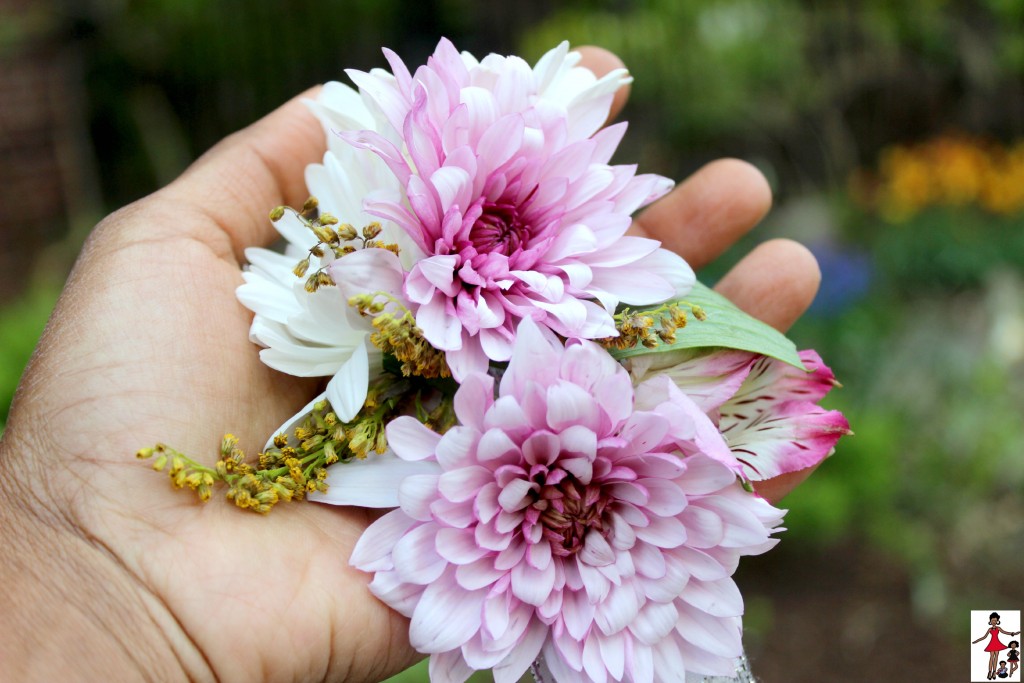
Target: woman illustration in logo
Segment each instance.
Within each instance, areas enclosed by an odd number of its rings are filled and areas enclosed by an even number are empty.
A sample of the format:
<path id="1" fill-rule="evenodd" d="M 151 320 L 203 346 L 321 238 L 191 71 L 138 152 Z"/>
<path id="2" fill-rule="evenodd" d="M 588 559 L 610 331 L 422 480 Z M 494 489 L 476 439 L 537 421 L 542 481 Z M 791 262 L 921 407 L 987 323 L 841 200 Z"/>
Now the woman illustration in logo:
<path id="1" fill-rule="evenodd" d="M 996 678 L 997 665 L 999 653 L 1008 647 L 999 641 L 998 635 L 1000 632 L 1007 635 L 1014 636 L 1021 632 L 1008 632 L 999 627 L 1000 618 L 998 613 L 992 612 L 989 621 L 990 626 L 984 635 L 971 643 L 975 644 L 990 636 L 990 641 L 986 646 L 985 651 L 990 653 L 988 679 L 993 680 Z"/>

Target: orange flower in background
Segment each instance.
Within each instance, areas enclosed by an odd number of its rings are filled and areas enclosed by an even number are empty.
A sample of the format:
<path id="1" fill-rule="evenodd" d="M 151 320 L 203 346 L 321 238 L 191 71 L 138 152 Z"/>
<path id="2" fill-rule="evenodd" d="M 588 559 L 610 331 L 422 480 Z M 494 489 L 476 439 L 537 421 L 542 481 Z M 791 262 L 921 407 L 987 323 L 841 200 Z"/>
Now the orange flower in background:
<path id="1" fill-rule="evenodd" d="M 957 135 L 944 135 L 916 145 L 897 145 L 882 151 L 877 172 L 874 176 L 874 190 L 869 201 L 887 221 L 897 223 L 906 221 L 929 207 L 964 208 L 974 206 L 996 215 L 1011 216 L 1024 212 L 1024 141 L 1007 148 L 981 139 Z"/>
<path id="2" fill-rule="evenodd" d="M 1013 215 L 1024 212 L 1024 142 L 1018 142 L 1012 147 L 1004 151 L 996 157 L 983 186 L 979 202 L 984 209 L 993 213 L 1003 215 Z"/>
<path id="3" fill-rule="evenodd" d="M 976 201 L 980 193 L 983 181 L 990 174 L 991 162 L 990 154 L 980 143 L 960 138 L 938 138 L 926 146 L 924 150 L 934 174 L 939 203 L 954 206 L 966 206 Z"/>
<path id="4" fill-rule="evenodd" d="M 879 204 L 882 215 L 891 222 L 900 222 L 911 217 L 934 200 L 933 194 L 935 187 L 927 161 L 912 148 L 895 147 L 883 153 L 880 169 L 883 184 L 879 194 L 881 198 Z"/>

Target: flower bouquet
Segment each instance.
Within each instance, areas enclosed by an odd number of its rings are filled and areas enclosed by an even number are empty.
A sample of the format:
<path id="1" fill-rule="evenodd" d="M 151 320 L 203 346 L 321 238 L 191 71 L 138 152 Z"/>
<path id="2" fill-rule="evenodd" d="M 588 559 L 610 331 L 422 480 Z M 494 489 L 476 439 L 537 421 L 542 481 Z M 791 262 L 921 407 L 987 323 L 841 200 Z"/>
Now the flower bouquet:
<path id="1" fill-rule="evenodd" d="M 250 334 L 267 366 L 291 375 L 329 378 L 320 394 L 281 427 L 255 462 L 247 462 L 231 434 L 224 437 L 216 465 L 206 466 L 165 445 L 141 450 L 180 487 L 191 487 L 205 500 L 219 484 L 238 507 L 265 513 L 284 500 L 390 509 L 366 530 L 348 561 L 374 577 L 368 587 L 380 600 L 410 619 L 409 641 L 429 657 L 432 681 L 463 682 L 474 670 L 491 669 L 498 683 L 518 680 L 529 668 L 542 680 L 651 682 L 734 675 L 740 655 L 743 600 L 732 578 L 740 558 L 774 547 L 784 513 L 754 493 L 753 482 L 816 465 L 849 429 L 842 415 L 816 405 L 837 382 L 815 352 L 804 351 L 696 281 L 688 263 L 653 240 L 628 234 L 632 213 L 669 192 L 671 181 L 610 162 L 626 124 L 604 126 L 615 92 L 630 80 L 622 68 L 597 79 L 563 43 L 531 66 L 517 56 L 475 58 L 442 39 L 426 64 L 411 72 L 394 53 L 385 50 L 391 71 L 347 72 L 358 89 L 330 82 L 310 105 L 327 132 L 328 152 L 305 172 L 311 198 L 300 208 L 277 207 L 270 218 L 287 243 L 282 253 L 252 247 L 238 299 L 255 313 Z"/>

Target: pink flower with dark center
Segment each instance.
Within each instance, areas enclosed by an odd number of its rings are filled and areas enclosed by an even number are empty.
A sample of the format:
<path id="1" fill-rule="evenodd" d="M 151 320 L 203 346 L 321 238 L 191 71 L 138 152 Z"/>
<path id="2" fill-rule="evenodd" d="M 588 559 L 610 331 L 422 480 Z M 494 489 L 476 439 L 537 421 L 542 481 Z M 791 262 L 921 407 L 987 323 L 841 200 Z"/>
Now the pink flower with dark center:
<path id="1" fill-rule="evenodd" d="M 468 374 L 454 398 L 459 424 L 440 437 L 411 417 L 395 419 L 386 429 L 394 460 L 417 469 L 388 468 L 399 506 L 370 526 L 356 546 L 350 562 L 375 575 L 369 587 L 384 602 L 411 619 L 410 640 L 419 651 L 430 654 L 433 682 L 462 682 L 475 670 L 491 668 L 498 683 L 513 683 L 540 656 L 549 674 L 560 683 L 623 681 L 646 683 L 683 680 L 686 674 L 731 675 L 740 652 L 742 599 L 731 577 L 740 556 L 761 553 L 772 547 L 782 512 L 742 488 L 725 444 L 701 409 L 667 379 L 633 387 L 627 373 L 598 345 L 584 341 L 563 346 L 529 318 L 518 326 L 512 357 L 495 395 L 492 376 Z M 367 488 L 367 478 L 353 484 L 339 476 L 327 495 L 346 497 L 345 487 Z M 388 504 L 393 494 L 382 491 L 376 504 Z"/>
<path id="2" fill-rule="evenodd" d="M 598 131 L 608 116 L 614 91 L 630 79 L 621 68 L 600 79 L 576 65 L 579 57 L 564 44 L 546 54 L 532 69 L 519 58 L 491 55 L 479 61 L 442 40 L 427 63 L 411 74 L 398 56 L 385 51 L 393 71 L 349 72 L 378 123 L 375 130 L 340 130 L 340 135 L 356 147 L 373 151 L 387 164 L 403 191 L 401 198 L 369 198 L 365 209 L 403 229 L 422 254 L 404 273 L 403 295 L 427 341 L 445 352 L 456 379 L 486 368 L 488 362 L 509 360 L 517 322 L 527 317 L 568 339 L 592 339 L 617 335 L 611 316 L 618 304 L 651 305 L 685 293 L 693 285 L 693 272 L 686 263 L 653 240 L 625 235 L 634 211 L 665 194 L 673 183 L 656 175 L 636 175 L 636 166 L 610 165 L 610 159 L 626 129 L 623 123 Z M 387 268 L 403 269 L 397 257 L 380 256 Z"/>

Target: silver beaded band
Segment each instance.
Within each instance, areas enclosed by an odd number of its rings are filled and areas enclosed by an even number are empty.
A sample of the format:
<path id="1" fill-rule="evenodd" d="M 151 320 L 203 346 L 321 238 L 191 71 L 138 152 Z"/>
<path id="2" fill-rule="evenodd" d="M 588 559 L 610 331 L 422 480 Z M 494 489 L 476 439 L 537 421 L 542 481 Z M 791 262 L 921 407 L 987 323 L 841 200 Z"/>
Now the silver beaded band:
<path id="1" fill-rule="evenodd" d="M 737 660 L 735 672 L 735 676 L 731 677 L 724 677 L 720 676 L 699 678 L 695 676 L 692 679 L 688 674 L 687 679 L 687 683 L 757 683 L 751 671 L 748 661 L 745 654 Z"/>
<path id="2" fill-rule="evenodd" d="M 757 683 L 750 670 L 749 663 L 744 653 L 736 662 L 735 675 L 730 677 L 726 676 L 701 677 L 694 674 L 687 674 L 686 683 Z M 542 658 L 538 658 L 530 668 L 536 683 L 555 683 L 554 678 L 548 671 Z"/>

